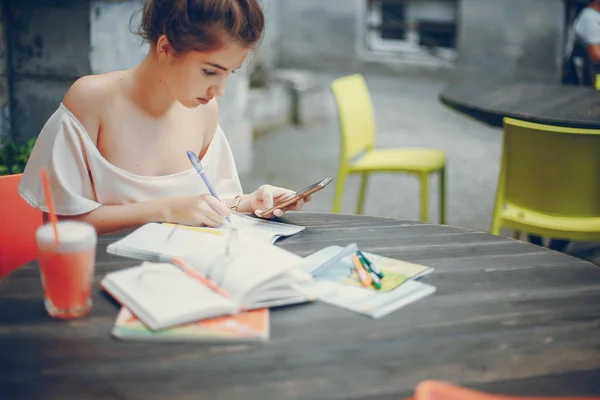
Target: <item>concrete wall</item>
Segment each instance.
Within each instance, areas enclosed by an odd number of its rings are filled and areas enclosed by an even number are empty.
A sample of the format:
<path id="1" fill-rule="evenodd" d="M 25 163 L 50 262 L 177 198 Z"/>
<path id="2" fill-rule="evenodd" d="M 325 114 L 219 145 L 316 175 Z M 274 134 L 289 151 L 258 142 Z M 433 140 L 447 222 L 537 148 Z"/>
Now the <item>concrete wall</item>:
<path id="1" fill-rule="evenodd" d="M 13 95 L 11 101 L 12 135 L 15 140 L 23 140 L 36 136 L 49 116 L 54 112 L 69 86 L 80 76 L 90 73 L 89 56 L 89 5 L 87 1 L 73 0 L 64 0 L 56 2 L 49 2 L 45 0 L 5 0 L 10 14 L 10 31 L 8 37 L 11 46 L 10 63 L 11 82 Z"/>
<path id="2" fill-rule="evenodd" d="M 279 19 L 279 14 L 281 6 L 281 0 L 260 0 L 265 16 L 265 29 L 262 40 L 254 53 L 249 57 L 249 66 L 250 71 L 259 64 L 263 65 L 267 71 L 272 71 L 279 63 L 279 54 L 278 50 L 279 36 L 281 32 L 281 25 Z"/>
<path id="3" fill-rule="evenodd" d="M 278 9 L 280 32 L 277 48 L 279 54 L 280 66 L 288 68 L 298 68 L 302 67 L 319 69 L 352 70 L 358 68 L 360 62 L 357 55 L 356 44 L 358 39 L 357 18 L 359 7 L 363 0 L 269 0 L 278 3 Z"/>
<path id="4" fill-rule="evenodd" d="M 563 44 L 564 5 L 562 0 L 461 0 L 459 18 L 459 66 L 465 69 L 482 71 L 503 76 L 513 76 L 537 78 L 556 81 L 560 68 Z"/>
<path id="5" fill-rule="evenodd" d="M 148 44 L 144 42 L 142 38 L 132 33 L 138 28 L 141 15 L 139 11 L 143 4 L 143 0 L 131 0 L 118 2 L 101 0 L 91 0 L 89 17 L 90 23 L 90 62 L 91 72 L 95 74 L 131 68 L 141 61 L 147 53 L 149 48 Z"/>

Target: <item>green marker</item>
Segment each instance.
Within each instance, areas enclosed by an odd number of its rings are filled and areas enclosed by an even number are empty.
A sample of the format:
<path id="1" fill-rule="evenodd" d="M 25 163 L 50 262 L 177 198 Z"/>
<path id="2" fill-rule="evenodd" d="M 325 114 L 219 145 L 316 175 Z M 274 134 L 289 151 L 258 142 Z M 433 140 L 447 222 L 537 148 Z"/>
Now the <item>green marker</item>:
<path id="1" fill-rule="evenodd" d="M 369 268 L 367 269 L 371 271 L 375 274 L 381 279 L 383 279 L 384 275 L 382 271 L 373 263 L 368 260 L 360 250 L 357 250 L 357 256 L 358 254 L 360 260 Z"/>
<path id="2" fill-rule="evenodd" d="M 356 255 L 363 266 L 367 272 L 371 276 L 373 285 L 377 290 L 381 289 L 381 282 L 379 277 L 374 271 L 371 267 L 369 262 L 366 259 L 360 252 L 361 251 L 357 251 Z"/>
<path id="3" fill-rule="evenodd" d="M 381 282 L 379 278 L 375 272 L 369 269 L 370 270 L 368 270 L 371 277 L 372 277 L 373 285 L 377 290 L 380 290 L 382 286 L 381 287 Z"/>

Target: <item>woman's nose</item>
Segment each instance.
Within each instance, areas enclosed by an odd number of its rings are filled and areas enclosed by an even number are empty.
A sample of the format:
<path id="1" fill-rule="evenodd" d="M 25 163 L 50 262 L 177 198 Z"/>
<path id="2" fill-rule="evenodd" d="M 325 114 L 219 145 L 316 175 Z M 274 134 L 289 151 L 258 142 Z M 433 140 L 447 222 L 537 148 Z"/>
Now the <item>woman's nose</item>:
<path id="1" fill-rule="evenodd" d="M 221 79 L 218 84 L 212 86 L 211 88 L 213 92 L 216 97 L 223 97 L 226 91 L 226 79 Z"/>

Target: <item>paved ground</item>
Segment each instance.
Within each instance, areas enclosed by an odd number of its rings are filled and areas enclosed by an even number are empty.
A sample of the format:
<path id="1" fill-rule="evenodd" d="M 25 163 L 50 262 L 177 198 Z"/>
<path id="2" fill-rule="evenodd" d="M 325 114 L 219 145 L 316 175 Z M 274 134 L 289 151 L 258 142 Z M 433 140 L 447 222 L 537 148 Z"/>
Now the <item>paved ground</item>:
<path id="1" fill-rule="evenodd" d="M 377 146 L 385 147 L 400 146 L 424 146 L 442 149 L 448 156 L 447 189 L 447 224 L 487 231 L 490 224 L 501 151 L 501 130 L 471 119 L 448 108 L 438 101 L 438 94 L 450 78 L 440 77 L 373 75 L 366 74 L 366 79 L 370 89 L 378 125 Z M 253 170 L 242 177 L 244 189 L 249 192 L 265 182 L 298 190 L 326 176 L 336 176 L 339 153 L 339 132 L 332 98 L 329 94 L 326 101 L 329 119 L 307 128 L 287 127 L 270 132 L 255 139 Z M 364 214 L 415 220 L 419 218 L 419 186 L 415 177 L 398 174 L 380 174 L 372 177 L 369 183 Z M 308 211 L 332 211 L 335 181 L 304 207 Z M 358 189 L 358 177 L 350 177 L 345 190 L 342 212 L 354 213 Z M 595 260 L 600 266 L 600 252 L 597 245 L 583 244 L 574 246 L 576 255 Z M 431 179 L 430 212 L 431 221 L 437 222 L 437 177 Z M 319 79 L 326 83 L 336 75 L 319 74 Z"/>

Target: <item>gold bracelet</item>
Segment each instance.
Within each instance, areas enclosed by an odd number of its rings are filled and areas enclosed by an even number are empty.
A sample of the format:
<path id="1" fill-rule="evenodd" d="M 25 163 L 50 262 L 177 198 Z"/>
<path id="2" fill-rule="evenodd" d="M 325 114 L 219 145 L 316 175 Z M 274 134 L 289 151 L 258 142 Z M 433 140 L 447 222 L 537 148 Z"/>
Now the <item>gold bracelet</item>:
<path id="1" fill-rule="evenodd" d="M 241 201 L 243 195 L 237 195 L 233 200 L 232 204 L 230 208 L 235 211 L 238 211 L 238 208 Z"/>

